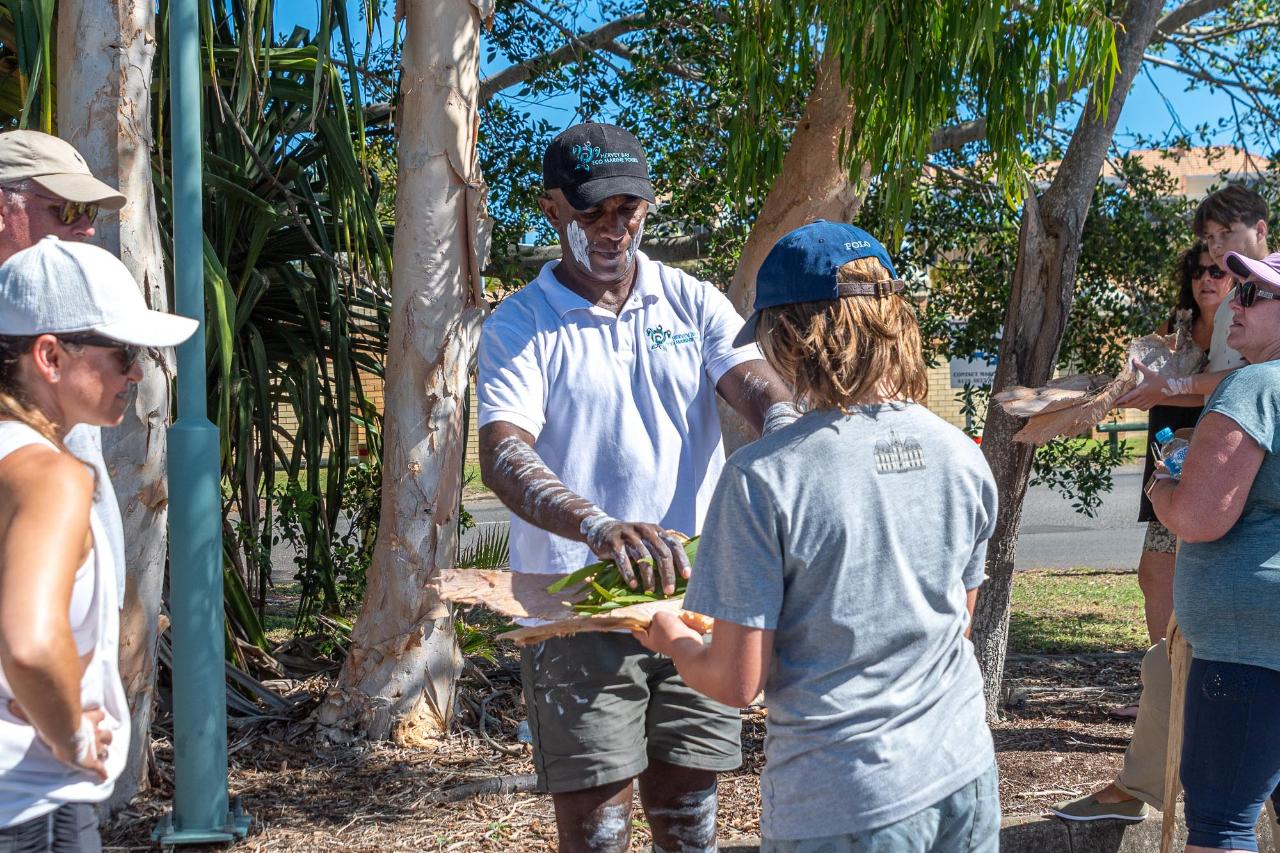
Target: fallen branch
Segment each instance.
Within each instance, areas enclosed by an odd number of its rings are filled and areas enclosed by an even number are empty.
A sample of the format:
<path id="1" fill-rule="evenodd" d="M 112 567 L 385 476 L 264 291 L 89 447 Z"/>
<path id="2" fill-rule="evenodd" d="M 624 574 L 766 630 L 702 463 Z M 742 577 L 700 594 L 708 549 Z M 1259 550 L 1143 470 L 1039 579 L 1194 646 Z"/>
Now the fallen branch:
<path id="1" fill-rule="evenodd" d="M 531 774 L 507 775 L 487 779 L 446 789 L 428 798 L 425 802 L 440 805 L 458 802 L 477 796 L 491 794 L 504 795 L 534 792 L 537 787 L 537 776 Z"/>

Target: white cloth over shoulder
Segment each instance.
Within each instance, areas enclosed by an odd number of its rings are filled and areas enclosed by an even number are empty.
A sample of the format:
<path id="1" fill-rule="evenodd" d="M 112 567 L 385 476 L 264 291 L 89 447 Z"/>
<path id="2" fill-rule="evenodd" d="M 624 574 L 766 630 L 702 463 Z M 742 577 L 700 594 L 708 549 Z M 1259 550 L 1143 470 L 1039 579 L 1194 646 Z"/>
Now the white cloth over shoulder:
<path id="1" fill-rule="evenodd" d="M 76 574 L 71 607 L 72 629 L 81 655 L 93 652 L 81 680 L 82 707 L 100 707 L 106 716 L 100 727 L 112 730 L 113 738 L 106 763 L 108 779 L 103 783 L 56 760 L 46 745 L 37 737 L 33 727 L 14 716 L 8 707 L 13 695 L 7 678 L 0 668 L 0 827 L 11 826 L 38 817 L 70 802 L 100 802 L 109 797 L 128 757 L 130 734 L 129 711 L 118 668 L 119 646 L 119 607 L 117 595 L 117 576 L 110 548 L 98 547 L 107 537 L 95 503 L 90 515 L 90 527 L 94 545 L 85 564 Z M 0 458 L 32 444 L 52 445 L 34 429 L 15 421 L 1 421 L 0 426 Z"/>
<path id="2" fill-rule="evenodd" d="M 743 322 L 724 295 L 709 284 L 638 254 L 634 289 L 618 315 L 593 305 L 560 283 L 553 272 L 559 260 L 546 264 L 534 281 L 502 303 L 484 325 L 479 352 L 479 425 L 506 421 L 535 436 L 535 450 L 566 486 L 617 519 L 655 523 L 693 535 L 698 532 L 725 459 L 716 400 L 716 384 L 734 365 L 762 358 L 756 345 L 735 348 L 732 342 Z M 586 545 L 556 536 L 515 518 L 511 530 L 512 570 L 549 573 L 574 571 L 594 559 Z"/>

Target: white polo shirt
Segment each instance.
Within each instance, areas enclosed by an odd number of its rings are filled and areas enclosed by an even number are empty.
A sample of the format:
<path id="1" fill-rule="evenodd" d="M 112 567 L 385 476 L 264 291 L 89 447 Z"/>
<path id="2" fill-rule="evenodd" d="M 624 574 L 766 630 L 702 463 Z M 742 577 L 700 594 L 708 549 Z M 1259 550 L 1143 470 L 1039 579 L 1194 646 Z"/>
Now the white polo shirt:
<path id="1" fill-rule="evenodd" d="M 635 286 L 619 315 L 593 305 L 561 284 L 552 272 L 559 261 L 547 263 L 534 281 L 504 301 L 482 327 L 478 370 L 479 425 L 506 421 L 534 435 L 536 452 L 567 486 L 617 519 L 658 524 L 693 535 L 698 533 L 725 459 L 716 402 L 716 384 L 732 366 L 762 358 L 756 345 L 734 348 L 732 342 L 743 322 L 726 298 L 711 285 L 638 254 Z M 513 517 L 511 529 L 511 561 L 514 572 L 567 573 L 596 560 L 585 544 L 565 539 Z"/>

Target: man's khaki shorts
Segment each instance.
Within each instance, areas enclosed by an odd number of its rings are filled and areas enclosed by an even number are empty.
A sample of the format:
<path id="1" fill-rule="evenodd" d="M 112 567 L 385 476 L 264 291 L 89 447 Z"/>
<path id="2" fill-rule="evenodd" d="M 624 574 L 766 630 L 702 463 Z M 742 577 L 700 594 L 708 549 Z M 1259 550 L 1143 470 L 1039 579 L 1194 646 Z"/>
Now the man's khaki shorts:
<path id="1" fill-rule="evenodd" d="M 737 768 L 741 763 L 739 711 L 711 700 L 684 684 L 670 659 L 647 650 L 629 633 L 585 633 L 552 639 L 522 649 L 522 682 L 534 748 L 534 759 L 540 791 L 554 793 L 570 792 L 630 779 L 645 771 L 651 759 L 689 768 L 720 772 Z"/>

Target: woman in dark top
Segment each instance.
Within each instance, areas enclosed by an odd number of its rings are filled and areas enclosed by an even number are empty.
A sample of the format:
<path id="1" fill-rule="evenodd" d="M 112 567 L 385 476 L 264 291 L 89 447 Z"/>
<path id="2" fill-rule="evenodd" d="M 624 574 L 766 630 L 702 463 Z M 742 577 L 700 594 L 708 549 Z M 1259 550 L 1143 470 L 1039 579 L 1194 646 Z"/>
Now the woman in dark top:
<path id="1" fill-rule="evenodd" d="M 1213 334 L 1215 312 L 1233 284 L 1226 271 L 1215 265 L 1203 241 L 1197 241 L 1179 257 L 1176 269 L 1179 291 L 1178 302 L 1168 321 L 1157 330 L 1161 334 L 1169 334 L 1181 327 L 1187 330 L 1195 343 L 1207 356 Z M 1139 566 L 1139 583 L 1144 596 L 1146 624 L 1152 644 L 1163 638 L 1172 610 L 1174 554 L 1176 539 L 1156 517 L 1145 494 L 1141 498 L 1139 520 L 1147 522 L 1148 526 Z M 1150 448 L 1155 442 L 1155 434 L 1166 426 L 1175 430 L 1195 426 L 1204 401 L 1201 395 L 1184 395 L 1169 398 L 1166 403 L 1149 409 L 1148 449 L 1144 482 L 1151 477 L 1154 463 Z"/>

